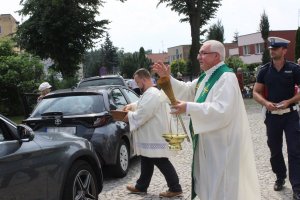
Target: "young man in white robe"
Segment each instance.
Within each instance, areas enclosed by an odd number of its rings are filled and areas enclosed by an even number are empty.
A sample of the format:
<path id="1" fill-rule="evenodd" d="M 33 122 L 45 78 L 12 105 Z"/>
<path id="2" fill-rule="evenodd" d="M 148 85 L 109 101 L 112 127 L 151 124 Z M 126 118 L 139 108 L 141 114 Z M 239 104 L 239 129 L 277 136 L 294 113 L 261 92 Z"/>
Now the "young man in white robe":
<path id="1" fill-rule="evenodd" d="M 191 120 L 190 127 L 194 145 L 194 149 L 192 175 L 192 199 L 197 195 L 202 200 L 257 200 L 261 199 L 253 149 L 247 116 L 244 104 L 236 76 L 228 66 L 224 64 L 225 52 L 225 48 L 223 44 L 217 41 L 211 40 L 206 42 L 202 45 L 197 58 L 204 73 L 196 80 L 187 83 L 179 81 L 171 76 L 171 82 L 176 98 L 180 100 L 174 108 L 174 114 L 181 114 L 185 113 L 191 116 Z M 162 63 L 158 63 L 153 66 L 153 71 L 157 73 L 160 77 L 170 76 L 170 70 Z"/>
<path id="2" fill-rule="evenodd" d="M 182 189 L 179 183 L 179 179 L 175 169 L 168 158 L 171 153 L 167 143 L 162 136 L 164 134 L 170 132 L 170 110 L 166 96 L 161 94 L 163 93 L 153 86 L 150 74 L 148 70 L 141 68 L 134 73 L 134 78 L 138 86 L 143 93 L 138 102 L 125 106 L 124 110 L 129 112 L 128 113 L 123 121 L 128 121 L 133 135 L 134 150 L 136 154 L 141 156 L 141 173 L 139 178 L 134 186 L 128 185 L 126 189 L 133 193 L 146 193 L 150 183 L 153 174 L 154 166 L 157 166 L 166 179 L 169 190 L 160 193 L 159 197 L 171 197 L 180 196 L 182 193 Z"/>

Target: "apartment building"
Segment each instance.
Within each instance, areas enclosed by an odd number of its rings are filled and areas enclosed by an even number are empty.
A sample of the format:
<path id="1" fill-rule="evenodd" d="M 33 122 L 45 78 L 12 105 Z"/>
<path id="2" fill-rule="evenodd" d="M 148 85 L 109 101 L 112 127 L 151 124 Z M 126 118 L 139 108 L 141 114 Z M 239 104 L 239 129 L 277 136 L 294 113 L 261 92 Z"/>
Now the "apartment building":
<path id="1" fill-rule="evenodd" d="M 164 52 L 162 53 L 156 53 L 146 54 L 146 57 L 152 61 L 152 63 L 157 63 L 155 62 L 161 61 L 167 64 L 169 63 L 168 54 L 169 53 Z"/>
<path id="2" fill-rule="evenodd" d="M 233 48 L 228 51 L 233 52 L 237 52 L 239 53 L 239 57 L 243 60 L 243 62 L 247 64 L 256 63 L 261 63 L 262 57 L 264 50 L 264 41 L 262 37 L 260 32 L 256 32 L 258 33 L 255 33 L 244 35 L 238 37 L 238 46 L 237 48 Z M 270 31 L 269 34 L 270 38 L 272 36 L 284 38 L 288 40 L 290 40 L 290 44 L 288 46 L 288 51 L 286 55 L 286 58 L 291 61 L 295 61 L 295 51 L 294 53 L 295 48 L 296 30 L 279 30 L 277 31 Z"/>
<path id="3" fill-rule="evenodd" d="M 181 45 L 177 46 L 168 48 L 168 53 L 169 63 L 171 63 L 175 60 L 183 59 L 187 61 L 189 58 L 189 54 L 191 46 L 192 45 Z"/>
<path id="4" fill-rule="evenodd" d="M 17 29 L 17 27 L 19 23 L 11 14 L 0 14 L 0 38 L 7 37 L 8 35 L 8 37 L 15 33 Z"/>

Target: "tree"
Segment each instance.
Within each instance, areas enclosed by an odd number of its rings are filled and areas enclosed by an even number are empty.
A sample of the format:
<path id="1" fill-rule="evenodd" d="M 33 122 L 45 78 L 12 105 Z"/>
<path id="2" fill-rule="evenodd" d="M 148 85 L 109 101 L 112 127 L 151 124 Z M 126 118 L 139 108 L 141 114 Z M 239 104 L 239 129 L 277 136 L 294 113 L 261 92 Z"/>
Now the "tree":
<path id="1" fill-rule="evenodd" d="M 215 16 L 215 14 L 219 6 L 221 5 L 220 0 L 196 0 L 192 1 L 188 0 L 184 0 L 180 1 L 176 0 L 159 0 L 158 6 L 163 3 L 167 3 L 166 7 L 171 7 L 171 10 L 178 12 L 179 15 L 183 15 L 184 17 L 180 19 L 180 22 L 189 22 L 191 29 L 191 33 L 192 43 L 190 51 L 190 60 L 191 70 L 190 79 L 194 75 L 198 75 L 200 71 L 199 64 L 197 57 L 198 52 L 200 48 L 200 36 L 204 34 L 206 30 L 200 31 L 203 26 L 206 25 L 208 20 Z"/>
<path id="2" fill-rule="evenodd" d="M 94 45 L 94 40 L 101 38 L 105 30 L 109 20 L 104 20 L 96 21 L 95 18 L 99 13 L 97 7 L 102 6 L 103 0 L 79 0 L 75 1 L 63 0 L 26 0 L 22 1 L 23 7 L 19 12 L 21 15 L 28 16 L 28 19 L 19 26 L 16 35 L 16 39 L 21 48 L 33 54 L 38 55 L 43 59 L 51 58 L 54 62 L 53 69 L 61 73 L 64 78 L 73 77 L 78 69 L 78 65 L 81 61 L 86 50 L 92 48 Z"/>
<path id="3" fill-rule="evenodd" d="M 298 60 L 296 59 L 300 58 L 300 27 L 298 27 L 296 35 L 295 46 L 295 59 Z"/>
<path id="4" fill-rule="evenodd" d="M 151 60 L 146 57 L 146 53 L 143 47 L 142 46 L 139 50 L 139 68 L 145 68 L 149 70 L 150 70 Z"/>
<path id="5" fill-rule="evenodd" d="M 99 69 L 101 65 L 100 50 L 98 49 L 96 50 L 92 50 L 85 53 L 83 61 L 83 74 L 84 78 L 95 76 L 99 75 Z"/>
<path id="6" fill-rule="evenodd" d="M 218 20 L 217 23 L 216 23 L 209 27 L 207 38 L 207 40 L 215 40 L 219 41 L 223 43 L 225 39 L 224 38 L 224 28 L 222 24 L 221 20 Z"/>
<path id="7" fill-rule="evenodd" d="M 118 67 L 119 65 L 119 61 L 117 51 L 117 47 L 114 47 L 112 42 L 108 33 L 107 32 L 104 44 L 101 45 L 100 54 L 100 59 L 101 57 L 100 63 L 101 61 L 101 66 L 98 67 L 100 67 L 104 66 L 110 74 L 111 72 L 112 74 L 114 66 L 115 67 Z"/>
<path id="8" fill-rule="evenodd" d="M 18 54 L 13 51 L 13 41 L 12 41 L 9 39 L 1 39 L 0 42 L 0 57 L 5 56 L 9 56 L 16 55 Z"/>
<path id="9" fill-rule="evenodd" d="M 187 73 L 187 62 L 183 59 L 178 59 L 180 60 L 175 60 L 171 63 L 170 68 L 171 66 L 171 73 L 176 77 L 178 72 L 179 72 L 184 75 Z"/>
<path id="10" fill-rule="evenodd" d="M 138 68 L 139 70 L 139 53 L 137 52 L 133 52 L 135 53 L 126 53 L 123 55 L 123 59 L 121 61 L 121 74 L 122 74 L 124 78 L 132 78 L 134 73 Z"/>
<path id="11" fill-rule="evenodd" d="M 151 60 L 146 57 L 144 48 L 142 47 L 140 47 L 139 52 L 129 53 L 119 52 L 120 64 L 121 70 L 121 74 L 126 78 L 132 78 L 135 71 L 140 68 L 145 68 L 149 70 L 150 70 Z"/>
<path id="12" fill-rule="evenodd" d="M 269 30 L 269 23 L 267 14 L 266 14 L 264 10 L 263 13 L 261 16 L 260 25 L 260 29 L 261 35 L 264 41 L 264 49 L 262 59 L 262 64 L 265 64 L 269 62 L 270 60 L 270 56 L 269 51 L 267 46 L 268 42 Z"/>
<path id="13" fill-rule="evenodd" d="M 22 93 L 35 91 L 41 81 L 44 77 L 43 70 L 43 65 L 38 57 L 31 55 L 27 53 L 22 53 L 18 54 L 13 51 L 13 43 L 8 40 L 3 41 L 3 39 L 0 43 L 0 100 L 0 112 L 8 115 L 12 115 L 23 114 L 23 111 L 21 97 Z M 2 107 L 1 105 L 3 99 L 5 106 L 3 106 L 6 110 L 1 110 Z"/>
<path id="14" fill-rule="evenodd" d="M 234 43 L 238 43 L 238 41 L 239 33 L 236 31 L 234 34 L 232 43 L 233 42 Z"/>
<path id="15" fill-rule="evenodd" d="M 237 72 L 237 69 L 240 68 L 244 68 L 246 67 L 244 63 L 240 57 L 236 56 L 231 56 L 227 58 L 226 58 L 225 62 L 229 67 L 233 68 L 234 72 Z"/>

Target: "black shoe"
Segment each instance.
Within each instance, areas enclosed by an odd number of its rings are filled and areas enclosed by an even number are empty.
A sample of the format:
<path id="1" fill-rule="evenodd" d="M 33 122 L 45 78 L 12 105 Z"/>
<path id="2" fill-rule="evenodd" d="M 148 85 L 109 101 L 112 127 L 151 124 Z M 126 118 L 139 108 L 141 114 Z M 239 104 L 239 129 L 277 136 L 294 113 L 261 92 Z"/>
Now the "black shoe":
<path id="1" fill-rule="evenodd" d="M 300 191 L 294 191 L 293 194 L 293 200 L 300 200 Z"/>
<path id="2" fill-rule="evenodd" d="M 274 186 L 274 190 L 277 191 L 281 191 L 282 190 L 285 183 L 285 180 L 283 179 L 277 179 L 275 182 Z"/>

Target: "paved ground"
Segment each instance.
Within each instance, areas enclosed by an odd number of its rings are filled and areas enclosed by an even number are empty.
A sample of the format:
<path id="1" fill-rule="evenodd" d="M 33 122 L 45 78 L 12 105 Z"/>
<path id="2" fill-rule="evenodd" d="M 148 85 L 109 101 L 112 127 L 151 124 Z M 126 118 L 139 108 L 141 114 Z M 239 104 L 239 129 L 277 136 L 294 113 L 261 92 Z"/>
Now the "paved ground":
<path id="1" fill-rule="evenodd" d="M 247 99 L 245 102 L 250 123 L 256 158 L 256 162 L 259 180 L 260 181 L 262 200 L 288 200 L 292 199 L 292 193 L 291 186 L 288 181 L 284 190 L 279 192 L 273 191 L 273 185 L 275 178 L 274 174 L 272 173 L 269 161 L 269 150 L 266 143 L 266 137 L 265 128 L 260 110 L 260 106 L 253 101 Z M 131 164 L 129 173 L 125 178 L 119 179 L 112 178 L 108 176 L 105 176 L 104 181 L 104 187 L 102 192 L 99 196 L 99 200 L 149 200 L 164 199 L 157 197 L 159 193 L 168 189 L 165 181 L 162 175 L 156 167 L 147 195 L 140 196 L 140 195 L 129 194 L 126 189 L 126 185 L 135 183 L 139 175 L 140 168 L 139 163 L 139 159 L 133 159 Z M 178 155 L 171 158 L 171 160 L 177 170 L 184 193 L 182 197 L 172 199 L 190 199 L 191 185 L 190 173 L 191 157 L 192 154 L 191 149 L 191 144 L 185 141 L 183 144 L 183 150 L 179 151 Z M 285 159 L 286 157 L 286 146 L 284 145 Z"/>

